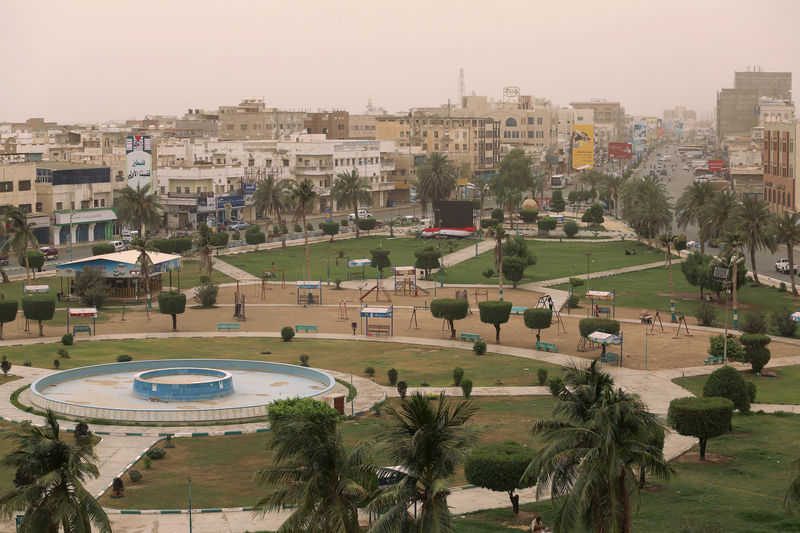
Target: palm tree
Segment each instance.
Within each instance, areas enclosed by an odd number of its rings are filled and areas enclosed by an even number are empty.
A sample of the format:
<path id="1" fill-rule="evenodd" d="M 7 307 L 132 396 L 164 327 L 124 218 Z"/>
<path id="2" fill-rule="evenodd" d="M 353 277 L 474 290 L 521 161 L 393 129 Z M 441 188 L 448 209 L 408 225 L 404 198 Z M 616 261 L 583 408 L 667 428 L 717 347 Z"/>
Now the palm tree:
<path id="1" fill-rule="evenodd" d="M 374 467 L 370 463 L 370 451 L 373 446 L 370 442 L 358 443 L 347 451 L 336 422 L 322 416 L 301 417 L 285 421 L 273 428 L 273 435 L 268 447 L 276 451 L 275 464 L 255 473 L 255 482 L 260 486 L 268 487 L 273 490 L 254 505 L 255 514 L 261 516 L 270 511 L 281 510 L 293 505 L 295 510 L 281 526 L 277 532 L 315 531 L 326 533 L 359 533 L 358 509 L 377 488 L 377 478 Z"/>
<path id="2" fill-rule="evenodd" d="M 664 183 L 657 177 L 648 176 L 641 180 L 633 180 L 624 186 L 622 196 L 622 217 L 635 231 L 639 238 L 645 236 L 650 243 L 662 232 L 671 226 L 672 214 L 672 207 L 668 199 Z"/>
<path id="3" fill-rule="evenodd" d="M 38 241 L 33 231 L 35 223 L 28 222 L 26 214 L 20 209 L 12 206 L 7 210 L 5 223 L 9 226 L 10 235 L 3 247 L 15 255 L 21 264 L 24 262 L 26 267 L 26 277 L 30 281 L 30 265 L 27 253 L 29 247 L 38 247 Z"/>
<path id="4" fill-rule="evenodd" d="M 313 184 L 310 179 L 306 179 L 301 182 L 294 182 L 290 192 L 291 197 L 295 207 L 294 218 L 295 222 L 302 217 L 305 246 L 305 256 L 306 270 L 303 275 L 306 280 L 310 280 L 310 257 L 308 237 L 308 231 L 306 221 L 306 216 L 313 208 L 313 204 L 318 195 L 314 190 Z"/>
<path id="5" fill-rule="evenodd" d="M 0 460 L 0 465 L 16 472 L 15 483 L 17 487 L 0 497 L 0 511 L 5 518 L 9 518 L 21 509 L 25 511 L 19 531 L 57 533 L 62 526 L 65 533 L 111 532 L 111 526 L 104 510 L 86 489 L 83 484 L 86 477 L 98 478 L 99 474 L 97 467 L 91 462 L 95 457 L 90 442 L 70 442 L 74 439 L 61 440 L 58 421 L 52 411 L 48 410 L 43 427 L 33 426 L 21 432 L 5 432 L 2 437 L 12 443 L 13 449 Z"/>
<path id="6" fill-rule="evenodd" d="M 448 493 L 447 481 L 463 463 L 465 456 L 477 443 L 480 432 L 467 424 L 476 410 L 468 400 L 460 401 L 448 400 L 443 393 L 435 400 L 415 391 L 397 409 L 390 407 L 387 411 L 392 423 L 379 437 L 393 463 L 402 467 L 406 474 L 399 482 L 384 489 L 369 503 L 372 510 L 383 510 L 388 507 L 370 530 L 371 533 L 392 533 L 400 531 L 413 531 L 421 533 L 448 533 L 453 531 L 447 500 Z M 411 506 L 416 508 L 415 516 L 408 514 Z"/>
<path id="7" fill-rule="evenodd" d="M 137 289 L 137 303 L 139 296 L 139 286 L 144 285 L 147 298 L 147 302 L 145 306 L 148 321 L 150 320 L 149 309 L 151 302 L 151 297 L 150 274 L 153 267 L 153 263 L 148 251 L 148 245 L 146 239 L 140 237 L 131 242 L 133 248 L 140 252 L 136 262 L 137 269 L 139 270 Z"/>
<path id="8" fill-rule="evenodd" d="M 8 233 L 5 221 L 0 220 L 0 238 L 6 238 Z M 9 283 L 10 281 L 8 275 L 5 271 L 3 266 L 0 261 L 0 276 L 2 276 L 2 283 Z M 7 255 L 7 247 L 6 249 L 7 239 L 0 247 L 0 251 L 6 251 Z"/>
<path id="9" fill-rule="evenodd" d="M 798 293 L 795 282 L 794 261 L 793 254 L 794 246 L 800 243 L 800 213 L 793 213 L 783 212 L 781 215 L 777 216 L 774 222 L 773 232 L 778 240 L 784 242 L 787 247 L 787 255 L 789 263 L 789 271 L 792 289 L 792 293 L 797 297 Z"/>
<path id="10" fill-rule="evenodd" d="M 213 284 L 213 247 L 211 243 L 211 228 L 205 222 L 201 222 L 198 227 L 195 237 L 195 245 L 199 258 L 200 271 L 205 273 Z"/>
<path id="11" fill-rule="evenodd" d="M 666 258 L 668 266 L 670 285 L 670 304 L 671 318 L 674 323 L 676 321 L 675 310 L 673 274 L 671 256 L 673 251 L 684 236 L 675 235 L 670 232 L 659 235 L 659 245 L 665 249 Z"/>
<path id="12" fill-rule="evenodd" d="M 289 210 L 290 204 L 288 197 L 288 180 L 277 180 L 272 176 L 260 181 L 253 195 L 253 203 L 255 211 L 266 217 L 270 214 L 274 214 L 277 220 L 282 242 L 282 248 L 286 248 L 286 238 L 283 230 L 284 226 L 281 216 L 282 212 Z"/>
<path id="13" fill-rule="evenodd" d="M 606 176 L 600 172 L 595 170 L 586 170 L 581 173 L 581 180 L 590 190 L 592 202 L 594 202 L 597 196 L 597 190 L 601 183 L 606 180 Z"/>
<path id="14" fill-rule="evenodd" d="M 487 228 L 487 236 L 495 240 L 494 256 L 495 266 L 498 270 L 499 274 L 499 300 L 503 302 L 503 256 L 502 245 L 510 236 L 503 228 L 502 222 L 497 224 L 497 225 Z"/>
<path id="15" fill-rule="evenodd" d="M 141 187 L 138 183 L 136 189 L 127 186 L 121 190 L 118 205 L 117 216 L 120 223 L 138 228 L 140 237 L 146 238 L 146 228 L 156 229 L 160 227 L 162 222 L 161 212 L 162 208 L 160 197 L 155 193 L 151 193 L 151 184 L 146 184 Z"/>
<path id="16" fill-rule="evenodd" d="M 715 193 L 714 187 L 708 182 L 695 182 L 685 188 L 683 193 L 676 203 L 675 208 L 678 228 L 685 230 L 689 224 L 696 224 L 700 229 L 700 233 L 703 234 L 702 226 L 704 222 L 703 215 Z M 701 237 L 700 241 L 701 253 L 705 254 L 705 242 Z"/>
<path id="17" fill-rule="evenodd" d="M 609 200 L 613 201 L 614 214 L 617 218 L 619 210 L 618 208 L 620 193 L 626 181 L 622 176 L 606 175 L 604 182 Z"/>
<path id="18" fill-rule="evenodd" d="M 700 215 L 700 242 L 716 240 L 736 226 L 736 215 L 739 210 L 739 199 L 738 194 L 732 191 L 719 191 L 713 195 L 708 205 Z"/>
<path id="19" fill-rule="evenodd" d="M 359 177 L 357 169 L 350 170 L 352 171 L 338 174 L 331 191 L 332 195 L 339 206 L 352 208 L 355 216 L 354 221 L 356 229 L 356 238 L 360 237 L 359 220 L 359 207 L 363 205 L 369 205 L 371 202 L 371 196 L 370 191 L 371 185 L 368 177 Z"/>
<path id="20" fill-rule="evenodd" d="M 448 159 L 447 155 L 436 152 L 429 154 L 417 172 L 418 176 L 418 194 L 427 206 L 428 201 L 433 205 L 437 201 L 447 199 L 456 187 L 457 183 L 457 170 Z"/>
<path id="21" fill-rule="evenodd" d="M 742 231 L 729 231 L 722 236 L 721 243 L 724 252 L 729 256 L 729 264 L 733 263 L 732 281 L 733 301 L 733 324 L 734 328 L 738 328 L 738 282 L 737 284 L 738 276 L 738 266 L 743 257 L 740 257 L 741 251 L 746 242 L 746 238 Z"/>
<path id="22" fill-rule="evenodd" d="M 776 248 L 776 241 L 771 229 L 774 217 L 770 210 L 767 202 L 760 198 L 752 197 L 744 197 L 737 216 L 739 220 L 739 227 L 744 236 L 749 252 L 754 280 L 756 284 L 760 285 L 755 257 L 757 250 L 768 250 L 773 253 Z"/>

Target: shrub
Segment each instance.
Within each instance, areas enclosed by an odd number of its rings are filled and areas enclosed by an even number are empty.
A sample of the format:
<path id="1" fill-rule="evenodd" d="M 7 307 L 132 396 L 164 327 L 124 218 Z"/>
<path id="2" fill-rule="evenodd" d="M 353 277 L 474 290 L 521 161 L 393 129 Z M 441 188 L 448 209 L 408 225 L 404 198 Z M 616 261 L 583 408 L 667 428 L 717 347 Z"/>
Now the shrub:
<path id="1" fill-rule="evenodd" d="M 349 224 L 347 219 L 341 219 L 339 223 L 341 227 L 345 228 L 348 227 L 348 223 Z"/>
<path id="2" fill-rule="evenodd" d="M 733 402 L 735 408 L 742 412 L 748 412 L 750 408 L 750 402 L 746 382 L 741 373 L 734 368 L 726 365 L 711 373 L 704 385 L 703 390 L 703 396 L 708 398 L 713 397 L 723 397 Z"/>
<path id="3" fill-rule="evenodd" d="M 374 367 L 370 366 L 367 366 L 364 370 L 364 374 L 371 378 L 374 377 L 375 373 L 375 371 Z"/>
<path id="4" fill-rule="evenodd" d="M 378 269 L 380 278 L 384 277 L 383 276 L 383 269 L 391 266 L 391 262 L 389 256 L 391 250 L 387 249 L 370 249 L 371 256 L 372 266 Z"/>
<path id="5" fill-rule="evenodd" d="M 579 226 L 574 220 L 570 220 L 565 222 L 563 226 L 563 230 L 565 234 L 568 238 L 573 238 L 578 234 L 579 230 Z"/>
<path id="6" fill-rule="evenodd" d="M 219 248 L 223 248 L 227 246 L 230 237 L 227 232 L 217 232 L 211 234 L 210 239 L 210 244 L 214 247 Z"/>
<path id="7" fill-rule="evenodd" d="M 308 363 L 310 359 L 310 355 L 303 353 L 302 352 L 299 356 L 299 361 L 300 359 L 301 366 L 308 367 L 309 365 Z"/>
<path id="8" fill-rule="evenodd" d="M 160 313 L 170 315 L 172 318 L 172 327 L 173 331 L 177 331 L 177 315 L 185 312 L 186 302 L 186 295 L 180 292 L 172 290 L 174 291 L 164 292 L 158 294 L 158 305 Z"/>
<path id="9" fill-rule="evenodd" d="M 784 307 L 775 310 L 771 313 L 770 320 L 771 326 L 779 336 L 788 337 L 794 337 L 796 331 L 797 323 L 791 320 L 790 315 L 791 313 L 788 308 Z"/>
<path id="10" fill-rule="evenodd" d="M 559 377 L 555 377 L 549 381 L 549 386 L 550 392 L 552 396 L 557 397 L 563 388 L 563 379 Z"/>
<path id="11" fill-rule="evenodd" d="M 27 367 L 31 367 L 32 366 L 32 362 L 30 360 L 26 360 L 23 362 L 23 366 Z"/>
<path id="12" fill-rule="evenodd" d="M 294 329 L 290 326 L 286 326 L 281 329 L 281 330 L 280 334 L 284 342 L 288 342 L 292 340 L 295 335 L 295 333 Z"/>
<path id="13" fill-rule="evenodd" d="M 456 331 L 454 325 L 454 321 L 462 319 L 466 317 L 469 311 L 469 304 L 467 300 L 455 299 L 436 299 L 431 302 L 430 307 L 432 315 L 436 318 L 441 318 L 447 320 L 451 331 L 451 339 L 455 339 L 456 335 Z"/>
<path id="14" fill-rule="evenodd" d="M 620 323 L 617 321 L 612 319 L 596 318 L 586 318 L 579 321 L 579 329 L 581 337 L 588 337 L 588 335 L 595 331 L 600 331 L 615 335 L 619 333 L 620 329 Z"/>
<path id="15" fill-rule="evenodd" d="M 716 320 L 717 311 L 710 303 L 703 301 L 698 305 L 695 316 L 701 326 L 713 326 Z"/>
<path id="16" fill-rule="evenodd" d="M 401 399 L 405 399 L 406 398 L 407 390 L 407 384 L 405 381 L 401 381 L 397 383 L 397 390 L 399 395 Z"/>
<path id="17" fill-rule="evenodd" d="M 516 256 L 504 256 L 502 260 L 503 274 L 504 279 L 512 282 L 513 287 L 516 288 L 519 281 L 521 281 L 524 275 L 525 269 L 527 265 L 525 260 L 523 258 Z"/>
<path id="18" fill-rule="evenodd" d="M 507 323 L 510 317 L 512 306 L 512 302 L 498 301 L 485 301 L 478 304 L 481 323 L 491 324 L 495 327 L 496 333 L 496 342 L 500 341 L 501 324 Z"/>
<path id="19" fill-rule="evenodd" d="M 57 370 L 60 368 L 60 360 L 58 359 L 54 359 L 53 362 L 53 368 Z"/>
<path id="20" fill-rule="evenodd" d="M 538 210 L 532 209 L 521 209 L 519 214 L 524 223 L 531 223 L 535 222 L 539 214 Z"/>
<path id="21" fill-rule="evenodd" d="M 744 349 L 740 342 L 734 338 L 728 338 L 727 347 L 727 354 L 725 354 L 726 350 L 725 345 L 725 337 L 722 335 L 718 335 L 710 338 L 710 346 L 708 350 L 709 355 L 720 358 L 726 357 L 727 360 L 740 362 L 744 360 Z"/>
<path id="22" fill-rule="evenodd" d="M 128 362 L 132 361 L 132 357 L 130 355 L 126 354 L 120 354 L 116 359 L 117 362 Z"/>
<path id="23" fill-rule="evenodd" d="M 36 270 L 41 270 L 45 262 L 44 254 L 38 250 L 28 250 L 27 253 L 28 265 L 31 271 L 34 272 L 34 279 Z M 21 262 L 21 266 L 25 266 L 24 258 Z"/>
<path id="24" fill-rule="evenodd" d="M 331 237 L 331 242 L 333 242 L 334 238 L 339 232 L 340 225 L 335 222 L 321 222 L 320 225 L 320 229 L 322 230 L 323 234 Z"/>
<path id="25" fill-rule="evenodd" d="M 57 351 L 57 355 L 61 358 L 70 358 L 68 350 L 67 350 L 64 348 L 59 348 Z"/>
<path id="26" fill-rule="evenodd" d="M 295 224 L 293 228 L 293 232 L 296 233 L 302 233 L 303 229 L 301 225 L 297 224 Z"/>
<path id="27" fill-rule="evenodd" d="M 207 282 L 195 287 L 194 292 L 193 300 L 204 307 L 212 307 L 216 305 L 219 290 L 219 286 L 209 282 Z"/>
<path id="28" fill-rule="evenodd" d="M 264 243 L 266 240 L 266 236 L 258 227 L 254 226 L 245 231 L 245 242 L 250 245 L 256 245 Z M 338 231 L 338 225 L 337 228 Z"/>
<path id="29" fill-rule="evenodd" d="M 464 375 L 464 370 L 460 367 L 455 367 L 452 374 L 453 378 L 453 381 L 456 386 L 460 386 L 462 380 Z"/>
<path id="30" fill-rule="evenodd" d="M 387 373 L 388 381 L 391 386 L 395 386 L 397 382 L 398 376 L 398 372 L 395 368 L 391 368 Z"/>
<path id="31" fill-rule="evenodd" d="M 515 490 L 533 486 L 536 481 L 535 476 L 529 476 L 526 481 L 522 482 L 523 475 L 535 454 L 535 450 L 515 442 L 491 443 L 477 448 L 468 455 L 464 465 L 464 471 L 467 481 L 472 484 L 492 491 L 507 492 L 511 501 L 513 515 L 517 516 L 519 512 L 519 496 L 515 494 Z"/>
<path id="32" fill-rule="evenodd" d="M 132 469 L 128 471 L 129 480 L 130 479 L 133 483 L 140 481 L 143 477 L 141 473 L 137 470 L 136 469 Z"/>
<path id="33" fill-rule="evenodd" d="M 151 469 L 152 465 L 152 460 L 148 455 L 144 455 L 142 459 L 144 469 L 148 470 Z"/>
<path id="34" fill-rule="evenodd" d="M 550 207 L 552 211 L 557 212 L 563 212 L 566 207 L 566 203 L 563 197 L 562 190 L 557 189 L 552 192 L 551 196 Z"/>
<path id="35" fill-rule="evenodd" d="M 2 370 L 4 377 L 7 377 L 8 373 L 12 367 L 12 364 L 8 359 L 6 355 L 2 355 L 2 359 L 0 361 L 0 370 Z"/>
<path id="36" fill-rule="evenodd" d="M 757 312 L 747 312 L 743 314 L 742 320 L 740 323 L 740 330 L 745 333 L 760 334 L 766 333 L 767 327 L 766 317 L 762 314 Z"/>
<path id="37" fill-rule="evenodd" d="M 18 312 L 19 304 L 17 300 L 9 299 L 0 300 L 0 339 L 2 339 L 3 325 L 16 320 Z"/>
<path id="38" fill-rule="evenodd" d="M 86 269 L 78 273 L 73 281 L 74 292 L 86 306 L 93 306 L 100 309 L 108 296 L 108 286 L 106 280 L 98 269 Z"/>
<path id="39" fill-rule="evenodd" d="M 542 386 L 546 383 L 548 375 L 548 371 L 545 369 L 541 368 L 537 370 L 537 377 L 538 383 L 541 387 Z"/>
<path id="40" fill-rule="evenodd" d="M 364 218 L 358 220 L 358 226 L 359 230 L 366 231 L 368 232 L 376 228 L 376 219 L 372 218 Z"/>
<path id="41" fill-rule="evenodd" d="M 553 310 L 546 308 L 529 308 L 525 310 L 523 315 L 525 326 L 530 329 L 535 329 L 537 342 L 539 342 L 541 329 L 546 329 L 550 327 L 552 323 Z"/>
<path id="42" fill-rule="evenodd" d="M 430 275 L 430 270 L 435 269 L 440 267 L 440 263 L 439 258 L 441 257 L 441 253 L 433 247 L 427 247 L 423 249 L 415 251 L 414 254 L 416 258 L 415 264 L 415 268 L 424 270 L 426 277 Z"/>
<path id="43" fill-rule="evenodd" d="M 771 357 L 771 353 L 765 346 L 771 342 L 769 335 L 751 333 L 742 335 L 739 340 L 745 348 L 744 358 L 744 362 L 750 364 L 754 373 L 759 374 L 769 361 Z"/>
<path id="44" fill-rule="evenodd" d="M 232 232 L 232 239 L 236 241 L 241 240 L 241 235 L 239 231 L 237 230 Z M 313 226 L 312 228 L 309 230 L 313 230 Z"/>
<path id="45" fill-rule="evenodd" d="M 480 228 L 485 229 L 496 226 L 501 222 L 496 219 L 492 218 L 484 218 L 480 220 Z"/>
<path id="46" fill-rule="evenodd" d="M 472 350 L 477 355 L 482 355 L 486 353 L 487 349 L 487 345 L 484 341 L 480 340 L 474 342 Z"/>
<path id="47" fill-rule="evenodd" d="M 61 343 L 65 346 L 69 346 L 74 344 L 74 338 L 73 334 L 69 333 L 66 333 L 62 335 L 61 339 Z"/>
<path id="48" fill-rule="evenodd" d="M 154 460 L 158 460 L 163 459 L 166 455 L 166 450 L 160 447 L 152 447 L 146 452 L 146 456 Z"/>
<path id="49" fill-rule="evenodd" d="M 186 252 L 192 249 L 193 245 L 192 239 L 188 237 L 180 238 L 171 239 L 174 253 L 179 254 Z"/>
<path id="50" fill-rule="evenodd" d="M 746 383 L 747 385 L 747 389 L 748 397 L 751 403 L 755 402 L 756 397 L 757 393 L 757 387 L 755 383 L 751 381 L 747 381 Z"/>
<path id="51" fill-rule="evenodd" d="M 115 252 L 115 246 L 109 243 L 102 243 L 100 244 L 96 244 L 91 247 L 92 255 L 101 255 L 113 253 Z"/>
<path id="52" fill-rule="evenodd" d="M 469 379 L 466 379 L 462 380 L 461 385 L 462 392 L 465 398 L 469 399 L 472 391 L 473 385 L 473 384 L 471 380 Z"/>
<path id="53" fill-rule="evenodd" d="M 779 292 L 787 292 L 787 285 L 785 282 L 781 282 L 779 286 Z"/>
<path id="54" fill-rule="evenodd" d="M 502 209 L 500 208 L 496 208 L 491 211 L 491 219 L 495 220 L 499 223 L 504 221 L 504 213 Z"/>
<path id="55" fill-rule="evenodd" d="M 674 399 L 670 403 L 667 418 L 668 424 L 680 434 L 698 438 L 700 443 L 700 459 L 704 461 L 707 440 L 723 434 L 728 431 L 731 426 L 731 422 L 734 405 L 731 401 L 725 398 L 706 398 L 687 397 Z"/>
<path id="56" fill-rule="evenodd" d="M 580 303 L 580 296 L 576 294 L 573 294 L 568 297 L 567 303 L 569 308 L 572 309 L 578 308 Z"/>
<path id="57" fill-rule="evenodd" d="M 312 398 L 296 398 L 291 398 L 275 400 L 269 404 L 267 415 L 271 426 L 275 431 L 284 422 L 304 418 L 325 417 L 332 425 L 339 421 L 340 415 L 335 409 L 326 403 Z"/>
<path id="58" fill-rule="evenodd" d="M 494 275 L 494 271 L 492 268 L 488 268 L 481 273 L 485 278 L 490 279 Z"/>
<path id="59" fill-rule="evenodd" d="M 540 232 L 546 234 L 550 231 L 556 229 L 557 225 L 557 219 L 550 217 L 543 217 L 537 221 L 537 226 Z"/>

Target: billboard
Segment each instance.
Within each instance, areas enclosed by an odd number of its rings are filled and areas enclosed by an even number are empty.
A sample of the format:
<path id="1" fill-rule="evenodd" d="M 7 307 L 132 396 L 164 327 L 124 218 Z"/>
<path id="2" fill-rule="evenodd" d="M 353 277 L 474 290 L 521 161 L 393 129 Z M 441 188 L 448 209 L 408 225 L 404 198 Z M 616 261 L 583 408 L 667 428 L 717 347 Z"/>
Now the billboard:
<path id="1" fill-rule="evenodd" d="M 451 201 L 435 201 L 433 207 L 437 226 L 451 228 L 474 227 L 473 212 L 474 205 L 472 201 Z"/>
<path id="2" fill-rule="evenodd" d="M 608 146 L 609 156 L 610 159 L 631 159 L 633 150 L 632 144 L 625 142 L 609 142 Z"/>
<path id="3" fill-rule="evenodd" d="M 572 167 L 577 170 L 586 169 L 590 169 L 594 167 L 594 138 L 593 125 L 574 125 L 572 135 Z"/>
<path id="4" fill-rule="evenodd" d="M 674 124 L 674 131 L 677 136 L 681 136 L 683 133 L 683 121 L 681 120 L 676 120 Z"/>
<path id="5" fill-rule="evenodd" d="M 647 117 L 646 121 L 647 125 L 647 140 L 652 142 L 658 140 L 658 121 L 656 117 Z"/>
<path id="6" fill-rule="evenodd" d="M 152 141 L 150 136 L 135 135 L 126 137 L 127 185 L 134 189 L 148 184 L 152 185 Z"/>
<path id="7" fill-rule="evenodd" d="M 634 123 L 633 130 L 633 149 L 634 153 L 640 153 L 645 151 L 645 142 L 647 138 L 647 126 L 645 121 L 641 120 Z"/>
<path id="8" fill-rule="evenodd" d="M 662 138 L 663 134 L 663 128 L 662 119 L 658 119 L 657 122 L 657 136 L 659 139 Z"/>
<path id="9" fill-rule="evenodd" d="M 710 172 L 719 172 L 723 170 L 724 166 L 724 160 L 716 159 L 708 159 L 708 167 Z"/>

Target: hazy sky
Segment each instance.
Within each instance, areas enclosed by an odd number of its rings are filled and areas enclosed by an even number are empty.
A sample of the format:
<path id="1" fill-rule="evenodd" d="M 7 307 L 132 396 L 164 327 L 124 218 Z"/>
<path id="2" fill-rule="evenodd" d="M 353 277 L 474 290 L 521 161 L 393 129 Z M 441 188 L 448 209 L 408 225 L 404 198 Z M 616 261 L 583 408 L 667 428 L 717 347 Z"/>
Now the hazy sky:
<path id="1" fill-rule="evenodd" d="M 602 98 L 621 102 L 629 113 L 653 114 L 679 104 L 707 112 L 714 107 L 716 90 L 733 85 L 733 71 L 760 64 L 765 70 L 800 72 L 797 35 L 800 0 L 614 0 L 442 1 L 430 0 L 312 1 L 198 0 L 72 1 L 0 0 L 0 121 L 20 121 L 33 115 L 60 122 L 95 121 L 141 117 L 145 114 L 183 114 L 188 107 L 213 109 L 238 103 L 242 96 L 263 96 L 269 106 L 310 109 L 339 108 L 362 113 L 368 99 L 392 112 L 457 100 L 459 67 L 465 69 L 466 92 L 500 98 L 503 86 L 518 85 L 523 92 L 564 105 L 575 99 Z"/>

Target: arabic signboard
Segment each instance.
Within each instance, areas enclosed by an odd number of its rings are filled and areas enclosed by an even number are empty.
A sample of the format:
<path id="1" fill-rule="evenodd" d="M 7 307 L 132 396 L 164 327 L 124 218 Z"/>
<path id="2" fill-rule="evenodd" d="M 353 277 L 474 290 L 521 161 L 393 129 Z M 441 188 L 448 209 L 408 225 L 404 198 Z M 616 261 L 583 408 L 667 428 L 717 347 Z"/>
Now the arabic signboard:
<path id="1" fill-rule="evenodd" d="M 625 142 L 609 142 L 608 146 L 609 154 L 609 159 L 631 159 L 633 149 L 632 144 Z"/>
<path id="2" fill-rule="evenodd" d="M 724 160 L 718 159 L 708 159 L 708 167 L 710 172 L 719 172 L 723 170 L 724 166 Z"/>
<path id="3" fill-rule="evenodd" d="M 152 140 L 150 136 L 135 135 L 126 137 L 127 181 L 127 185 L 134 189 L 138 187 L 143 187 L 148 184 L 152 184 Z"/>
<path id="4" fill-rule="evenodd" d="M 257 187 L 257 183 L 253 182 L 242 182 L 242 190 L 245 195 L 250 195 L 254 194 Z"/>
<path id="5" fill-rule="evenodd" d="M 225 196 L 216 196 L 216 205 L 217 209 L 238 208 L 245 206 L 244 197 L 243 195 L 229 195 Z"/>
<path id="6" fill-rule="evenodd" d="M 658 138 L 658 119 L 655 117 L 647 117 L 646 122 L 647 120 L 647 141 L 656 141 Z"/>
<path id="7" fill-rule="evenodd" d="M 590 169 L 594 167 L 594 129 L 593 125 L 574 125 L 572 135 L 572 165 L 574 169 Z"/>

